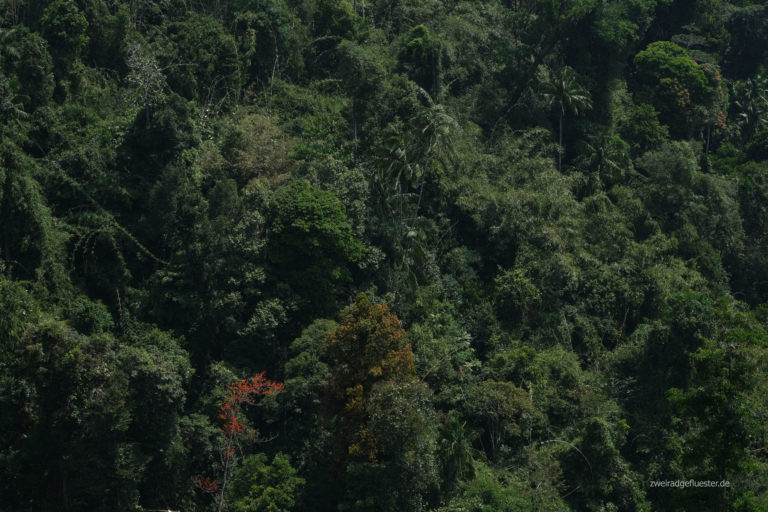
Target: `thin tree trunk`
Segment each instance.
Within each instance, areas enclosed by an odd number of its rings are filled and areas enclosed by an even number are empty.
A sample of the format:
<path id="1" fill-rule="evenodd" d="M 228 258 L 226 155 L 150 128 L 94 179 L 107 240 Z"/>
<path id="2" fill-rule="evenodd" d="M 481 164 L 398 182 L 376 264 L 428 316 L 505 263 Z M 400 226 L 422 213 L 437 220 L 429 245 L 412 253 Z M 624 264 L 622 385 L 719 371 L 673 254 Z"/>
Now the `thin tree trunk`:
<path id="1" fill-rule="evenodd" d="M 4 253 L 3 255 L 6 263 L 10 263 L 11 259 L 10 246 L 8 239 L 7 225 L 3 224 L 3 241 Z"/>
<path id="2" fill-rule="evenodd" d="M 7 264 L 10 263 L 12 259 L 10 248 L 8 230 L 8 226 L 10 222 L 10 212 L 9 199 L 11 196 L 10 176 L 6 176 L 6 183 L 4 184 L 2 196 L 0 196 L 0 203 L 1 207 L 0 212 L 0 217 L 3 221 L 2 224 L 3 246 L 3 256 Z"/>
<path id="3" fill-rule="evenodd" d="M 562 155 L 564 150 L 563 145 L 563 117 L 562 112 L 559 121 L 559 140 L 558 163 L 558 168 L 559 172 L 562 172 Z"/>
<path id="4" fill-rule="evenodd" d="M 422 198 L 425 178 L 426 174 L 426 172 L 425 171 L 422 175 L 420 182 L 419 189 L 419 194 L 417 203 L 416 208 L 414 214 L 414 221 L 418 215 Z"/>
<path id="5" fill-rule="evenodd" d="M 231 457 L 225 454 L 224 473 L 223 471 L 222 483 L 217 510 L 217 512 L 222 512 L 225 507 L 225 493 L 228 481 Z M 228 453 L 232 449 L 231 442 L 227 442 L 227 446 L 226 449 Z"/>
<path id="6" fill-rule="evenodd" d="M 357 164 L 358 150 L 358 145 L 357 122 L 357 117 L 356 100 L 353 96 L 352 103 L 352 114 L 353 132 L 354 142 L 353 151 L 353 155 L 354 163 Z"/>

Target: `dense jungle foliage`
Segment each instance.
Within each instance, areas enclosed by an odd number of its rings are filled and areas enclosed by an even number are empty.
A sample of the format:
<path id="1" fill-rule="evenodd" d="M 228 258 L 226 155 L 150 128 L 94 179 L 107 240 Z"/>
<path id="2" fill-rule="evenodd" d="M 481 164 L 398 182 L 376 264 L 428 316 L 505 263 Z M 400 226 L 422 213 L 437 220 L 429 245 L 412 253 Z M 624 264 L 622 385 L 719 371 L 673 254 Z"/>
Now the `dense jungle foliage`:
<path id="1" fill-rule="evenodd" d="M 156 0 L 0 0 L 0 511 L 354 511 L 386 512 L 639 511 L 768 511 L 768 2 L 761 0 Z M 729 487 L 664 487 L 655 481 L 727 482 Z"/>

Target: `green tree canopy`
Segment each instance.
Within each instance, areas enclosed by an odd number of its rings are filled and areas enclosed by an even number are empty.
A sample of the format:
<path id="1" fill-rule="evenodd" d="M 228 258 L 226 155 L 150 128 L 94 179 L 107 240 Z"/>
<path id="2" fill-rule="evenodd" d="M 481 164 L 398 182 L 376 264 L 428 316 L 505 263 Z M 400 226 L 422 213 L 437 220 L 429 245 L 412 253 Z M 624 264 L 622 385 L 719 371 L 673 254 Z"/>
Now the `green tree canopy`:
<path id="1" fill-rule="evenodd" d="M 344 206 L 332 193 L 315 188 L 304 180 L 295 180 L 275 191 L 272 209 L 272 222 L 269 228 L 267 254 L 270 262 L 278 277 L 289 285 L 307 304 L 308 309 L 302 316 L 331 314 L 335 305 L 335 297 L 352 278 L 350 265 L 362 258 L 364 249 L 362 243 L 355 238 L 346 217 Z"/>

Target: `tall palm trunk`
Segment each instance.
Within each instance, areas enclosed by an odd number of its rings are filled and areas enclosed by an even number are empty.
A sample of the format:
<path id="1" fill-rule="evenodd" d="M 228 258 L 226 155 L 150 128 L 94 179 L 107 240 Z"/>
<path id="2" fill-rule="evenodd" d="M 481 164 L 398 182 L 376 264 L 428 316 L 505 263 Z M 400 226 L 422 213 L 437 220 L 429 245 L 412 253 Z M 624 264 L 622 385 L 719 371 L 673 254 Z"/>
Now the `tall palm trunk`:
<path id="1" fill-rule="evenodd" d="M 562 155 L 564 150 L 563 147 L 563 116 L 562 112 L 559 121 L 559 140 L 558 163 L 558 171 L 562 173 Z"/>

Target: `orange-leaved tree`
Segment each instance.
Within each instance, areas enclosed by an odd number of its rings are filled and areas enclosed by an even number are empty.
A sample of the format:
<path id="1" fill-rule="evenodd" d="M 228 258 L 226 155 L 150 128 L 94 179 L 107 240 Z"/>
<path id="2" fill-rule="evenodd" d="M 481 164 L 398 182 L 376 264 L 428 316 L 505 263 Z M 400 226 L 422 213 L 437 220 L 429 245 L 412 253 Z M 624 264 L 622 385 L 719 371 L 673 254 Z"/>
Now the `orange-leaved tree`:
<path id="1" fill-rule="evenodd" d="M 202 475 L 195 478 L 195 485 L 204 492 L 215 496 L 218 512 L 222 511 L 225 507 L 226 487 L 237 461 L 237 455 L 243 452 L 243 441 L 249 439 L 253 441 L 258 441 L 258 431 L 252 428 L 242 419 L 244 414 L 243 407 L 247 405 L 256 405 L 259 397 L 278 393 L 283 390 L 284 384 L 266 379 L 263 372 L 256 375 L 230 384 L 226 387 L 224 399 L 221 403 L 219 410 L 219 417 L 223 422 L 221 429 L 224 439 L 220 462 L 221 466 L 219 481 Z"/>
<path id="2" fill-rule="evenodd" d="M 341 325 L 326 339 L 326 350 L 334 369 L 326 391 L 326 408 L 331 420 L 337 422 L 334 437 L 334 458 L 333 477 L 341 480 L 349 462 L 356 460 L 376 461 L 380 454 L 377 440 L 368 429 L 368 401 L 375 384 L 389 382 L 409 382 L 417 380 L 411 347 L 404 343 L 405 333 L 397 317 L 383 304 L 372 304 L 364 294 L 360 294 L 353 305 L 343 313 Z"/>
<path id="3" fill-rule="evenodd" d="M 398 318 L 383 304 L 372 304 L 362 293 L 343 314 L 338 328 L 326 338 L 326 350 L 332 372 L 325 393 L 325 413 L 332 435 L 332 491 L 338 500 L 338 509 L 371 512 L 421 511 L 436 503 L 434 498 L 438 483 L 434 454 L 436 450 L 436 420 L 432 403 L 432 390 L 417 378 L 411 346 L 405 342 L 405 333 Z"/>

